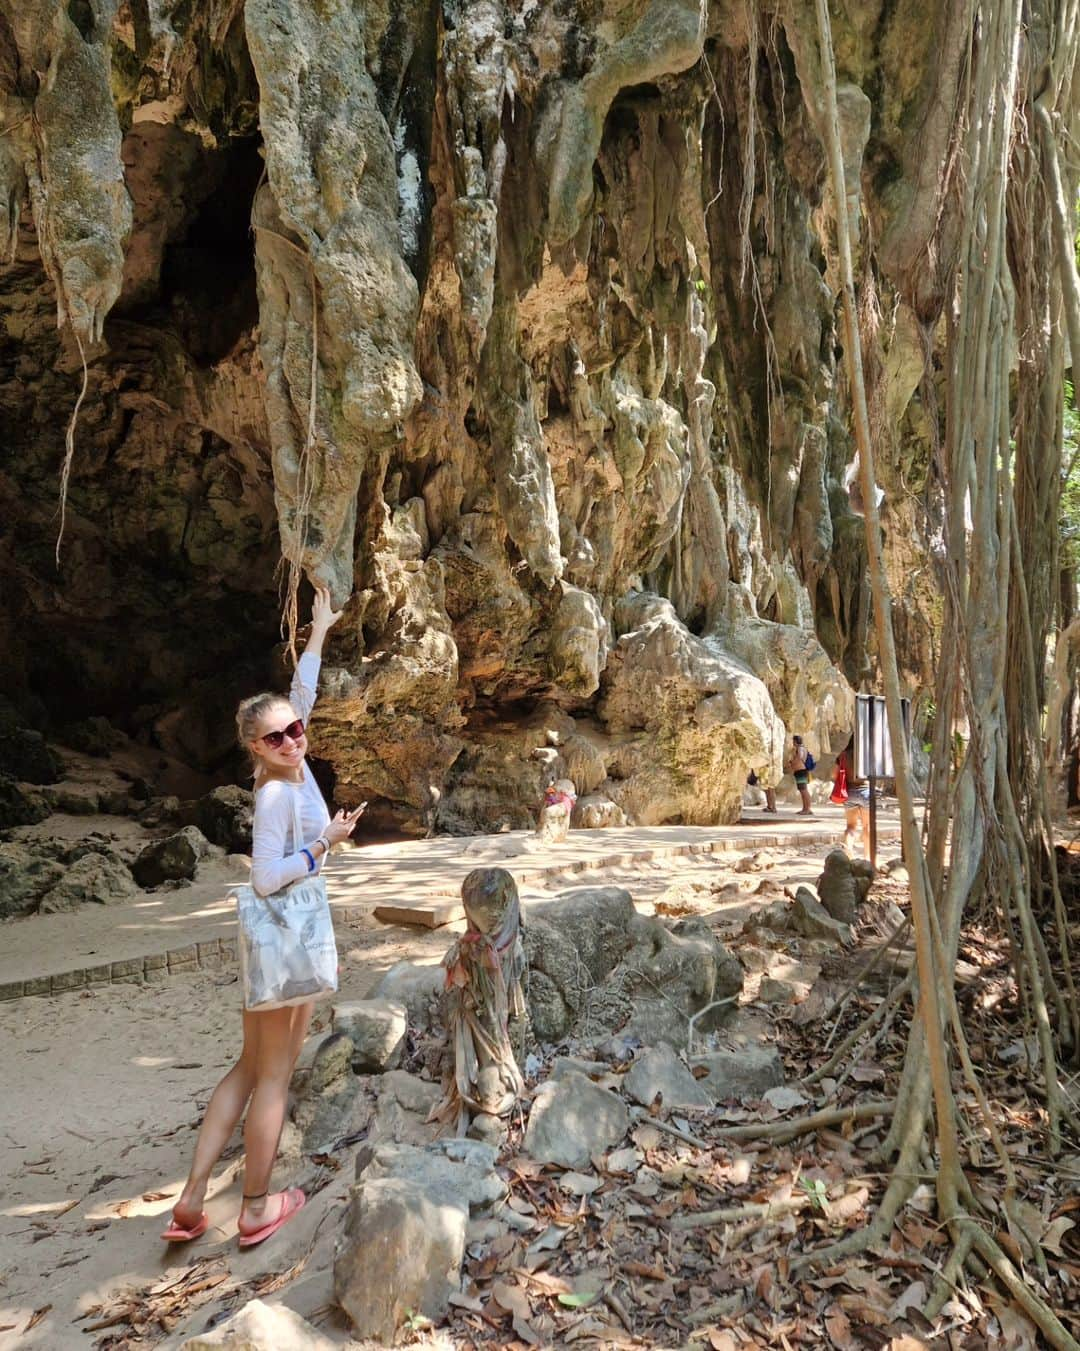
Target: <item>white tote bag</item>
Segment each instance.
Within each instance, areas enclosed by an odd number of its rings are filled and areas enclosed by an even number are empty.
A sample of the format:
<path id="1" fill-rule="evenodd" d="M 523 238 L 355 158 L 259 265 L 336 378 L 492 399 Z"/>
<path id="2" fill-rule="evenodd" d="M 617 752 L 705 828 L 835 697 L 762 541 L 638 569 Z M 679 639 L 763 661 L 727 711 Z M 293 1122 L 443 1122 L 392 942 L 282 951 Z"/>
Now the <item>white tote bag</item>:
<path id="1" fill-rule="evenodd" d="M 238 944 L 244 1008 L 248 1011 L 262 1011 L 303 1003 L 338 989 L 338 959 L 331 916 L 323 876 L 308 876 L 270 895 L 261 896 L 249 885 L 237 888 Z M 293 799 L 293 852 L 301 846 L 302 836 L 295 795 Z"/>

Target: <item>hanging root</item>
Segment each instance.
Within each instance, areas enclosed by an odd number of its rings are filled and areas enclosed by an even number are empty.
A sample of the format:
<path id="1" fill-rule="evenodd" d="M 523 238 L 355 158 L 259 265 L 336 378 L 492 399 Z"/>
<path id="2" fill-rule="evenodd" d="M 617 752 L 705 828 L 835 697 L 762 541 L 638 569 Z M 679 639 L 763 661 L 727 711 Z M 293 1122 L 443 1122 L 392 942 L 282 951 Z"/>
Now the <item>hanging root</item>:
<path id="1" fill-rule="evenodd" d="M 80 410 L 88 390 L 88 366 L 84 348 L 78 332 L 72 330 L 78 347 L 82 368 L 82 381 L 80 391 L 70 417 L 65 434 L 65 454 L 61 471 L 59 503 L 59 525 L 55 551 L 55 558 L 58 569 L 61 561 L 61 548 L 66 522 L 66 505 L 70 476 L 75 450 L 75 431 Z"/>
<path id="2" fill-rule="evenodd" d="M 282 599 L 282 633 L 286 640 L 293 666 L 298 662 L 296 643 L 299 626 L 298 592 L 304 573 L 304 558 L 307 547 L 311 502 L 314 490 L 313 452 L 317 436 L 316 419 L 318 392 L 318 282 L 311 253 L 281 232 L 256 221 L 253 206 L 250 224 L 253 231 L 270 236 L 296 253 L 304 260 L 308 268 L 311 303 L 311 353 L 307 425 L 305 438 L 298 457 L 296 504 L 290 542 L 284 546 L 281 564 L 284 569 L 284 593 Z"/>

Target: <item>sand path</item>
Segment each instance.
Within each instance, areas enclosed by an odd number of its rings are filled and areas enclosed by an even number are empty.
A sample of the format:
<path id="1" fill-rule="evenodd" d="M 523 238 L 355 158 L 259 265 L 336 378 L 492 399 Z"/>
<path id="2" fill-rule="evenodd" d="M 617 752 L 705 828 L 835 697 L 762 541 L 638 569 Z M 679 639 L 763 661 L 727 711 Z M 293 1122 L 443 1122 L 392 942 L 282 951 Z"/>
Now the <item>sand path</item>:
<path id="1" fill-rule="evenodd" d="M 182 1276 L 191 1262 L 218 1258 L 231 1283 L 282 1270 L 315 1245 L 307 1272 L 275 1296 L 307 1315 L 325 1310 L 331 1296 L 328 1267 L 335 1223 L 322 1223 L 344 1200 L 352 1176 L 337 1177 L 274 1242 L 242 1254 L 234 1245 L 240 1144 L 218 1174 L 208 1205 L 213 1229 L 192 1249 L 168 1249 L 157 1237 L 186 1168 L 201 1110 L 210 1090 L 235 1055 L 239 1035 L 238 990 L 233 965 L 174 974 L 157 984 L 108 984 L 0 1004 L 0 1171 L 4 1182 L 0 1213 L 0 1349 L 39 1346 L 54 1351 L 92 1347 L 103 1334 L 84 1332 L 86 1310 L 112 1302 L 122 1290 Z M 661 893 L 697 894 L 718 931 L 732 930 L 757 903 L 750 890 L 762 877 L 734 873 L 740 854 L 663 854 L 579 873 L 550 873 L 523 886 L 523 900 L 539 903 L 569 886 L 625 884 L 646 914 Z M 458 925 L 431 931 L 382 924 L 358 906 L 355 895 L 349 909 L 336 917 L 342 961 L 342 997 L 367 995 L 385 970 L 403 957 L 437 962 Z M 771 851 L 768 875 L 783 886 L 816 879 L 827 846 L 790 840 L 785 851 Z M 444 888 L 491 850 L 457 840 L 455 858 L 435 868 L 427 859 L 433 886 Z M 54 958 L 69 963 L 86 912 L 5 925 L 5 934 L 34 925 L 63 933 L 64 920 L 77 932 Z M 724 880 L 743 885 L 717 912 L 711 889 Z M 367 851 L 358 851 L 341 872 L 370 877 Z M 329 1024 L 329 1004 L 319 1007 L 310 1048 Z M 760 848 L 760 836 L 744 831 L 744 853 Z M 24 1331 L 35 1310 L 52 1306 L 31 1331 Z M 330 1321 L 323 1329 L 348 1344 L 347 1334 Z M 90 912 L 94 924 L 117 907 Z"/>

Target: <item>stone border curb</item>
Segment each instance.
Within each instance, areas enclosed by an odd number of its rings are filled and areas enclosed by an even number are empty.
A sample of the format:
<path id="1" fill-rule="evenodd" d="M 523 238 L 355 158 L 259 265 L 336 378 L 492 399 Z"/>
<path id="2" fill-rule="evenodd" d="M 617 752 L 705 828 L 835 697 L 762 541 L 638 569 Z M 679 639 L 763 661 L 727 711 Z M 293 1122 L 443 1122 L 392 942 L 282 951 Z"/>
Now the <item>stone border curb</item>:
<path id="1" fill-rule="evenodd" d="M 235 938 L 217 938 L 142 956 L 101 963 L 56 974 L 0 984 L 0 1002 L 36 995 L 50 995 L 111 984 L 159 983 L 172 974 L 210 968 L 220 968 L 237 957 L 237 943 Z"/>
<path id="2" fill-rule="evenodd" d="M 175 974 L 189 973 L 202 969 L 219 969 L 237 960 L 237 938 L 215 938 L 145 955 L 73 969 L 62 973 L 0 984 L 0 1003 L 38 995 L 46 996 L 111 984 L 160 983 Z M 519 886 L 561 874 L 579 874 L 697 854 L 751 852 L 764 848 L 812 846 L 836 842 L 836 831 L 807 833 L 796 839 L 770 832 L 749 834 L 746 841 L 724 839 L 625 851 L 595 859 L 577 860 L 516 873 Z M 372 906 L 332 906 L 333 917 L 347 923 L 371 914 Z M 455 891 L 429 893 L 428 899 L 437 900 L 460 894 Z M 891 831 L 878 839 L 890 839 Z"/>

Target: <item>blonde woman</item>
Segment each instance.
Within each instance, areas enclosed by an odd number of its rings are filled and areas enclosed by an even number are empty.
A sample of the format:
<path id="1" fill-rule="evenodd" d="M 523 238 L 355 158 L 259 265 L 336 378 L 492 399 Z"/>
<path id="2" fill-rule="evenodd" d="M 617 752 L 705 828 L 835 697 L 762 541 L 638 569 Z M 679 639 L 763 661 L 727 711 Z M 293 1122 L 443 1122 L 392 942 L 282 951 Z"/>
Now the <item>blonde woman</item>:
<path id="1" fill-rule="evenodd" d="M 309 1026 L 314 1002 L 243 1014 L 243 1044 L 240 1057 L 212 1093 L 198 1137 L 190 1173 L 163 1238 L 174 1243 L 198 1238 L 210 1225 L 203 1206 L 210 1175 L 245 1110 L 243 1200 L 238 1222 L 240 1246 L 252 1246 L 270 1237 L 305 1204 L 304 1193 L 296 1188 L 270 1194 L 269 1184 L 285 1114 L 290 1079 Z M 327 588 L 315 592 L 310 638 L 294 675 L 289 699 L 267 692 L 242 701 L 237 712 L 238 741 L 250 752 L 256 769 L 251 883 L 258 895 L 268 895 L 320 869 L 331 846 L 349 837 L 364 808 L 331 817 L 305 758 L 308 747 L 305 724 L 314 706 L 324 638 L 342 614 L 333 610 Z M 290 851 L 295 799 L 304 844 Z"/>

